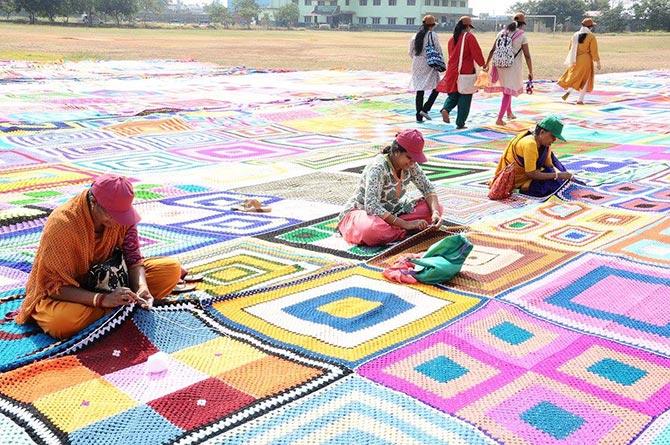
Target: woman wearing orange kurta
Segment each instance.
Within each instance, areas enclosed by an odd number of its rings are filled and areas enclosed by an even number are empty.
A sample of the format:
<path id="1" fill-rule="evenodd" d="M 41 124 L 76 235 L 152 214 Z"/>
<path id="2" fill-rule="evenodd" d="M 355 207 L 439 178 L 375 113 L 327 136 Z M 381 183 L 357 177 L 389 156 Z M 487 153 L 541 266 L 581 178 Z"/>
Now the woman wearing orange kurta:
<path id="1" fill-rule="evenodd" d="M 582 105 L 584 101 L 585 94 L 592 91 L 594 86 L 594 62 L 596 62 L 598 71 L 601 67 L 596 38 L 592 32 L 596 24 L 591 18 L 583 19 L 581 29 L 573 35 L 570 45 L 570 49 L 564 63 L 569 67 L 559 79 L 558 84 L 567 91 L 561 98 L 566 101 L 570 93 L 574 91 L 580 91 L 579 97 L 576 103 Z"/>
<path id="2" fill-rule="evenodd" d="M 148 309 L 155 299 L 161 299 L 170 293 L 182 275 L 181 263 L 171 258 L 142 258 L 139 248 L 139 241 L 136 225 L 140 218 L 132 205 L 134 194 L 132 184 L 124 177 L 108 174 L 97 178 L 90 189 L 84 191 L 53 211 L 46 222 L 34 263 L 26 285 L 26 297 L 15 318 L 17 323 L 22 324 L 32 319 L 49 335 L 63 339 L 71 336 L 104 315 L 109 309 L 137 302 Z M 121 259 L 110 261 L 119 252 L 128 268 L 121 267 Z M 93 289 L 102 287 L 100 279 L 108 290 L 103 292 Z M 115 263 L 106 267 L 93 267 L 102 263 Z M 100 270 L 94 275 L 91 270 Z"/>

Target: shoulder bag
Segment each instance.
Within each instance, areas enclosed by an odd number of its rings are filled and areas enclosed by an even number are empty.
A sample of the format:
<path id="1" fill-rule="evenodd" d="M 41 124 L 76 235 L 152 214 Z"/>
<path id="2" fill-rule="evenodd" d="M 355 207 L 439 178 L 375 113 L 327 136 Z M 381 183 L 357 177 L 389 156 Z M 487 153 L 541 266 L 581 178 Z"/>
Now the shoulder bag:
<path id="1" fill-rule="evenodd" d="M 460 52 L 458 68 L 457 89 L 460 94 L 473 94 L 478 90 L 475 86 L 476 79 L 477 77 L 476 73 L 472 74 L 461 74 L 461 71 L 463 58 L 465 41 L 468 33 L 466 31 L 461 38 L 462 40 Z"/>

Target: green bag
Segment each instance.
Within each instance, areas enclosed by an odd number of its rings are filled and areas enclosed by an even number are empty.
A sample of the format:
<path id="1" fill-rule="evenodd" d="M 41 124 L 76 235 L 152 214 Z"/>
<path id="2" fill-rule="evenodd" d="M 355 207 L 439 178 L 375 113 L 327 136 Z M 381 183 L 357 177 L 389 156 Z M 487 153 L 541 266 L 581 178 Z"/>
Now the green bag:
<path id="1" fill-rule="evenodd" d="M 422 282 L 430 284 L 434 284 L 446 282 L 452 279 L 455 275 L 459 273 L 465 260 L 474 247 L 463 234 L 459 234 L 446 237 L 430 246 L 422 258 L 409 260 L 415 264 L 424 267 L 414 275 L 416 279 Z"/>

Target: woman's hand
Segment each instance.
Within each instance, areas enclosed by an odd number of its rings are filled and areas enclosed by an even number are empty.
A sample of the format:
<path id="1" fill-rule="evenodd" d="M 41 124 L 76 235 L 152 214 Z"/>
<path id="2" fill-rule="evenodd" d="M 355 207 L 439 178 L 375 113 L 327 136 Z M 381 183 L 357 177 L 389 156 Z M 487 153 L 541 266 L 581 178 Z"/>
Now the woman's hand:
<path id="1" fill-rule="evenodd" d="M 427 228 L 428 227 L 428 223 L 424 220 L 415 220 L 413 221 L 405 221 L 402 228 L 405 230 L 411 231 L 418 230 L 423 230 Z"/>
<path id="2" fill-rule="evenodd" d="M 489 66 L 487 62 L 482 68 L 482 71 L 487 72 L 489 71 Z"/>
<path id="3" fill-rule="evenodd" d="M 558 175 L 558 179 L 565 180 L 571 180 L 573 176 L 573 174 L 569 172 L 559 172 Z"/>
<path id="4" fill-rule="evenodd" d="M 126 305 L 137 301 L 137 295 L 128 288 L 124 287 L 120 287 L 102 297 L 101 307 L 105 308 L 114 308 L 120 306 Z"/>
<path id="5" fill-rule="evenodd" d="M 153 308 L 154 298 L 146 285 L 141 285 L 138 289 L 136 293 L 136 300 L 142 308 L 147 309 Z"/>
<path id="6" fill-rule="evenodd" d="M 434 210 L 432 213 L 431 218 L 432 225 L 437 226 L 441 223 L 442 218 L 441 214 L 438 210 Z"/>
<path id="7" fill-rule="evenodd" d="M 530 73 L 528 75 L 528 80 L 531 81 L 533 80 L 533 75 L 534 74 Z"/>
<path id="8" fill-rule="evenodd" d="M 601 64 L 600 61 L 597 61 L 597 70 L 600 71 L 602 67 L 601 68 Z"/>

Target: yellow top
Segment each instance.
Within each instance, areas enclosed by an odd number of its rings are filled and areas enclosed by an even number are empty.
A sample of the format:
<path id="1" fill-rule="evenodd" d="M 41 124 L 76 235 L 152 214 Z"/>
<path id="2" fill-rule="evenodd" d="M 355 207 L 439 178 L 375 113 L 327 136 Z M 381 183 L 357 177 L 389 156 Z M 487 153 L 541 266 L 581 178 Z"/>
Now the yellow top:
<path id="1" fill-rule="evenodd" d="M 567 69 L 557 83 L 563 88 L 566 89 L 571 87 L 576 90 L 580 90 L 586 86 L 587 92 L 592 92 L 594 84 L 594 70 L 593 63 L 599 61 L 598 47 L 596 37 L 592 34 L 588 34 L 583 42 L 578 44 L 577 50 L 576 63 Z M 570 49 L 572 46 L 572 39 L 570 43 Z"/>
<path id="2" fill-rule="evenodd" d="M 539 150 L 533 134 L 525 131 L 516 136 L 508 145 L 503 154 L 496 170 L 496 175 L 511 163 L 515 163 L 514 180 L 514 187 L 523 190 L 527 190 L 530 185 L 531 180 L 527 173 L 537 170 L 537 163 L 539 154 Z M 551 158 L 551 153 L 550 148 L 543 165 L 546 167 L 554 167 Z M 520 158 L 523 158 L 523 166 L 519 165 Z"/>

